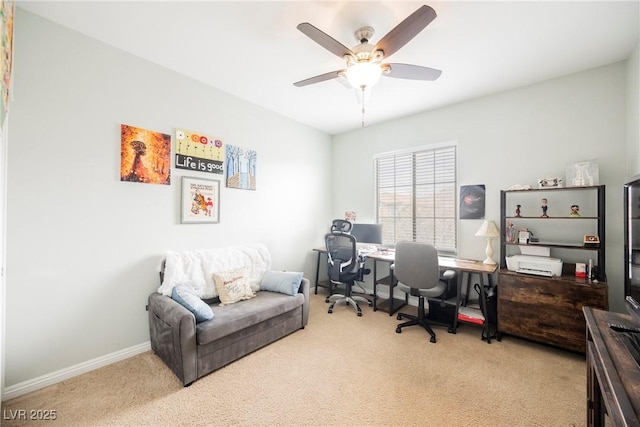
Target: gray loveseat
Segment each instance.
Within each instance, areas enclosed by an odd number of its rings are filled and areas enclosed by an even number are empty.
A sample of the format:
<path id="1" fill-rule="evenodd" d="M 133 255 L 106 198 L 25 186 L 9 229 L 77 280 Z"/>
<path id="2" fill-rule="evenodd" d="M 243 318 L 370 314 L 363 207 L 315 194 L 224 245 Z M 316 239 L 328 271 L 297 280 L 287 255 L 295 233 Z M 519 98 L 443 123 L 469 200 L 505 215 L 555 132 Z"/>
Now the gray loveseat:
<path id="1" fill-rule="evenodd" d="M 260 289 L 260 278 L 270 266 L 270 256 L 263 245 L 245 245 L 243 246 L 185 253 L 168 253 L 162 274 L 162 286 L 148 297 L 148 307 L 151 348 L 179 378 L 184 386 L 190 385 L 195 380 L 287 335 L 305 327 L 308 321 L 310 283 L 306 278 L 302 278 L 297 294 L 292 295 Z M 256 297 L 222 306 L 208 283 L 212 270 L 234 268 L 240 266 L 247 267 Z M 172 281 L 195 280 L 194 287 L 200 291 L 213 312 L 213 319 L 197 322 L 193 313 L 171 297 Z"/>

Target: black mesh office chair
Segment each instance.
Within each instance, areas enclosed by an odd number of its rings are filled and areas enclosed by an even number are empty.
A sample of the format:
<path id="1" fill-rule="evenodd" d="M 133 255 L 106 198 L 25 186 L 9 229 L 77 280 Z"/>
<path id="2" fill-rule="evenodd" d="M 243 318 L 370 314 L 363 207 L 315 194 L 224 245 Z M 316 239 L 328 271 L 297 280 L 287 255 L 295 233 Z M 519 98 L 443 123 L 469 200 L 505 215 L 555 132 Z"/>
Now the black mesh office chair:
<path id="1" fill-rule="evenodd" d="M 348 220 L 336 219 L 332 221 L 332 223 L 330 231 L 332 232 L 336 231 L 340 231 L 344 233 L 350 234 L 351 231 L 353 227 L 353 223 Z"/>
<path id="2" fill-rule="evenodd" d="M 330 229 L 330 232 L 335 232 L 337 231 L 349 234 L 351 234 L 351 230 L 353 229 L 353 224 L 351 221 L 344 219 L 333 219 Z M 330 296 L 334 294 L 334 290 L 337 284 L 330 281 L 329 284 L 329 294 L 324 302 L 330 303 Z"/>
<path id="3" fill-rule="evenodd" d="M 440 274 L 437 250 L 431 245 L 413 242 L 399 242 L 396 246 L 393 270 L 398 282 L 397 288 L 401 291 L 419 298 L 418 317 L 401 312 L 397 316 L 398 321 L 404 318 L 411 319 L 404 323 L 397 325 L 396 332 L 401 333 L 402 328 L 414 325 L 420 325 L 430 334 L 432 343 L 436 343 L 436 335 L 430 324 L 446 326 L 451 326 L 450 324 L 434 321 L 425 315 L 425 299 L 439 298 L 447 292 L 447 283 L 441 279 L 449 280 L 455 277 L 455 271 L 448 270 Z"/>
<path id="4" fill-rule="evenodd" d="M 366 302 L 371 307 L 372 302 L 361 296 L 356 296 L 352 295 L 352 288 L 355 281 L 362 281 L 365 273 L 364 265 L 365 261 L 358 253 L 355 237 L 342 231 L 333 231 L 325 235 L 325 243 L 327 251 L 328 268 L 330 281 L 334 284 L 344 284 L 345 290 L 345 294 L 336 294 L 330 295 L 326 300 L 333 301 L 329 307 L 328 313 L 332 313 L 335 305 L 340 303 L 344 303 L 355 308 L 358 316 L 362 316 L 362 310 L 356 301 Z"/>

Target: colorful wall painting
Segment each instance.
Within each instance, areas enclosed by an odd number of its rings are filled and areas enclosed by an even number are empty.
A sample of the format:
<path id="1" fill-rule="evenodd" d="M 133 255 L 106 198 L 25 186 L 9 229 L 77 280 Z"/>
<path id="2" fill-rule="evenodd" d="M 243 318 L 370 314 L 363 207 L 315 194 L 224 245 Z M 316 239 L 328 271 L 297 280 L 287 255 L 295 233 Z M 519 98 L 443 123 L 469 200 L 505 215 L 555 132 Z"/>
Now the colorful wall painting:
<path id="1" fill-rule="evenodd" d="M 223 166 L 224 144 L 222 138 L 214 137 L 209 136 L 182 129 L 175 129 L 176 146 L 175 163 L 175 168 L 219 174 L 223 174 Z"/>
<path id="2" fill-rule="evenodd" d="M 121 167 L 120 171 L 121 181 L 170 185 L 171 136 L 163 133 L 121 124 Z"/>
<path id="3" fill-rule="evenodd" d="M 1 126 L 8 111 L 9 95 L 11 85 L 12 67 L 13 37 L 14 7 L 14 1 L 5 0 L 1 0 L 0 7 L 0 77 L 0 94 L 1 98 L 0 103 L 0 126 Z"/>
<path id="4" fill-rule="evenodd" d="M 226 184 L 227 188 L 234 188 L 241 189 L 256 190 L 256 171 L 257 155 L 256 151 L 246 149 L 236 146 L 230 145 L 226 145 Z"/>
<path id="5" fill-rule="evenodd" d="M 220 212 L 220 180 L 211 180 L 189 177 L 182 177 L 182 188 L 181 223 L 218 223 Z"/>

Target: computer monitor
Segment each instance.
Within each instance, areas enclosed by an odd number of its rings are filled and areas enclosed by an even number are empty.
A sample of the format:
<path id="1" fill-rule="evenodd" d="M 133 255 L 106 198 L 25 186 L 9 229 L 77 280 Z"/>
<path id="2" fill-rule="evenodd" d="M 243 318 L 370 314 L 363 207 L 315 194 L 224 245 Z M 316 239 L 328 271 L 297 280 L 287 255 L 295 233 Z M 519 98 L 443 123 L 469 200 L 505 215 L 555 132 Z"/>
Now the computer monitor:
<path id="1" fill-rule="evenodd" d="M 364 224 L 354 223 L 350 234 L 354 236 L 358 243 L 382 244 L 382 226 L 379 224 Z"/>

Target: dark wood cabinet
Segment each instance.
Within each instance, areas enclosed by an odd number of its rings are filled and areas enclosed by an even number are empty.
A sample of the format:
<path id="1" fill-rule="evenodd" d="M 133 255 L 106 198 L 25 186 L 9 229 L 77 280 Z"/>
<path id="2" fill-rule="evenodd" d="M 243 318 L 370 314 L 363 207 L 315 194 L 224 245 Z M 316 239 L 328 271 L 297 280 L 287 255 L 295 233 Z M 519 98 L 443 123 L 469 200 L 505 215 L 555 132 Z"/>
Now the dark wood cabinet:
<path id="1" fill-rule="evenodd" d="M 501 334 L 506 333 L 582 353 L 586 352 L 585 333 L 585 323 L 582 307 L 591 307 L 606 310 L 608 306 L 608 288 L 606 284 L 590 283 L 585 279 L 578 279 L 572 276 L 565 276 L 550 278 L 525 275 L 502 269 L 499 274 L 498 303 L 498 329 Z"/>
<path id="2" fill-rule="evenodd" d="M 629 295 L 640 302 L 640 175 L 637 175 L 630 181 L 624 184 L 624 238 L 625 296 Z"/>
<path id="3" fill-rule="evenodd" d="M 582 308 L 587 306 L 608 311 L 608 287 L 606 283 L 605 260 L 605 186 L 591 186 L 508 191 L 501 191 L 501 255 L 498 279 L 498 335 L 509 334 L 556 346 L 564 349 L 586 353 L 585 322 Z M 551 277 L 524 274 L 507 270 L 506 256 L 517 254 L 519 249 L 533 246 L 549 248 L 551 256 L 563 260 L 562 275 Z M 509 224 L 515 224 L 518 229 L 525 228 L 532 231 L 537 241 L 524 244 L 505 235 Z M 597 272 L 593 280 L 575 277 L 576 262 L 586 262 L 591 259 Z M 584 247 L 584 235 L 598 235 L 600 242 L 598 246 Z M 570 209 L 573 205 L 580 206 L 580 216 L 573 216 Z M 543 198 L 545 207 L 542 212 L 540 202 Z"/>
<path id="4" fill-rule="evenodd" d="M 635 323 L 629 315 L 585 308 L 587 353 L 587 399 L 586 403 L 587 423 L 588 427 L 597 426 L 640 426 L 640 368 L 618 333 L 608 326 L 612 323 L 632 327 L 640 326 Z"/>

